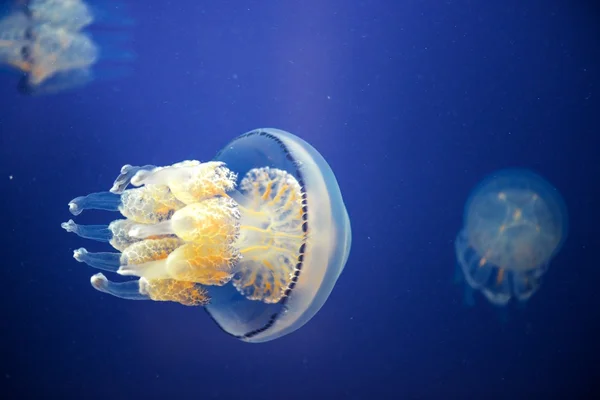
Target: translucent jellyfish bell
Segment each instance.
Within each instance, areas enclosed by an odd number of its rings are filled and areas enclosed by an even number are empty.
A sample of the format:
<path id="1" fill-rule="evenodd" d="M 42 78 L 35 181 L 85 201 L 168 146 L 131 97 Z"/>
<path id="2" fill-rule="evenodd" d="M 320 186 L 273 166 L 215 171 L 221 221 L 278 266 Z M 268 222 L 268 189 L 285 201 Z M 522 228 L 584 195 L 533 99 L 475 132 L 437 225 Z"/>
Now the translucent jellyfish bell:
<path id="1" fill-rule="evenodd" d="M 351 245 L 350 223 L 335 176 L 326 161 L 312 146 L 292 134 L 277 129 L 260 129 L 243 134 L 223 148 L 211 162 L 186 161 L 165 167 L 125 165 L 110 192 L 95 193 L 72 200 L 68 206 L 75 216 L 87 208 L 119 211 L 126 219 L 115 220 L 106 226 L 81 226 L 71 220 L 62 225 L 64 229 L 86 238 L 108 242 L 121 253 L 91 253 L 84 249 L 77 249 L 73 257 L 96 268 L 141 279 L 122 283 L 110 282 L 102 273 L 92 277 L 92 284 L 96 289 L 122 298 L 173 301 L 188 305 L 202 305 L 225 332 L 247 342 L 262 342 L 272 340 L 297 330 L 312 318 L 326 301 L 346 263 Z M 126 189 L 129 184 L 139 188 Z"/>
<path id="2" fill-rule="evenodd" d="M 489 176 L 473 190 L 465 207 L 464 226 L 457 236 L 455 247 L 458 264 L 468 288 L 481 291 L 490 302 L 498 306 L 506 305 L 513 297 L 519 301 L 526 301 L 536 292 L 540 284 L 540 279 L 547 270 L 550 261 L 557 254 L 566 238 L 568 223 L 566 207 L 561 196 L 553 186 L 538 175 L 528 170 L 516 169 L 510 169 L 497 172 Z"/>

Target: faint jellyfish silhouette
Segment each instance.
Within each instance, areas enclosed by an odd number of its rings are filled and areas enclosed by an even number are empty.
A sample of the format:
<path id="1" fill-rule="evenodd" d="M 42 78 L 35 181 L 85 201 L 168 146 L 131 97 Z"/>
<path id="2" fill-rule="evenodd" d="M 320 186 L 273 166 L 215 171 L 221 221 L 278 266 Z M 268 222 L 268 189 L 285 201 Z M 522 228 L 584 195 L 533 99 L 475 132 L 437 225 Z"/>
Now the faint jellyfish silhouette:
<path id="1" fill-rule="evenodd" d="M 91 8 L 84 1 L 78 0 L 33 0 L 28 3 L 27 8 L 28 13 L 31 19 L 40 23 L 44 23 L 72 31 L 78 31 L 89 25 L 93 22 L 94 18 Z"/>
<path id="2" fill-rule="evenodd" d="M 69 204 L 70 213 L 77 215 L 88 208 L 118 211 L 126 219 L 117 219 L 106 225 L 78 225 L 72 219 L 62 224 L 63 229 L 86 238 L 110 243 L 118 252 L 91 253 L 82 248 L 74 251 L 75 259 L 98 269 L 140 279 L 123 282 L 111 281 L 99 272 L 90 280 L 95 289 L 124 299 L 137 300 L 172 301 L 191 306 L 203 306 L 224 331 L 244 341 L 261 342 L 275 339 L 297 330 L 312 318 L 324 304 L 346 264 L 351 245 L 350 221 L 334 174 L 324 158 L 307 142 L 287 132 L 275 129 L 259 129 L 247 133 L 231 141 L 210 162 L 186 161 L 163 167 L 125 165 L 109 192 L 98 192 L 75 198 Z"/>
<path id="3" fill-rule="evenodd" d="M 83 85 L 91 81 L 93 77 L 91 67 L 98 61 L 99 53 L 98 49 L 89 36 L 83 33 L 70 31 L 63 28 L 58 28 L 44 24 L 32 28 L 32 34 L 35 39 L 31 44 L 23 48 L 24 61 L 29 65 L 23 70 L 28 73 L 22 79 L 19 87 L 23 92 L 40 94 L 45 93 L 51 93 Z"/>
<path id="4" fill-rule="evenodd" d="M 496 172 L 485 179 L 472 191 L 465 207 L 463 228 L 459 233 L 455 242 L 455 248 L 457 260 L 457 276 L 465 280 L 465 301 L 469 304 L 473 304 L 472 294 L 473 290 L 480 291 L 493 305 L 504 306 L 513 298 L 520 302 L 528 300 L 539 288 L 541 278 L 547 270 L 550 262 L 560 249 L 567 235 L 568 221 L 566 206 L 559 192 L 549 183 L 540 176 L 528 170 L 520 169 L 509 169 Z"/>
<path id="5" fill-rule="evenodd" d="M 79 30 L 92 24 L 99 24 L 105 27 L 121 27 L 134 25 L 134 21 L 128 17 L 127 8 L 125 4 L 118 0 L 28 0 L 20 2 L 25 4 L 26 10 L 33 20 L 41 21 L 72 30 Z"/>
<path id="6" fill-rule="evenodd" d="M 121 16 L 123 10 L 117 7 L 109 8 L 115 12 L 104 13 L 98 8 L 93 8 L 87 3 L 80 0 L 31 0 L 19 2 L 12 7 L 9 14 L 0 21 L 0 63 L 14 68 L 23 74 L 18 86 L 21 92 L 29 94 L 47 94 L 78 87 L 98 79 L 111 79 L 125 75 L 129 72 L 125 65 L 134 58 L 127 48 L 128 36 L 125 31 L 105 31 L 93 32 L 94 26 L 99 26 L 120 29 L 131 25 L 131 21 Z M 111 2 L 103 7 L 108 9 Z M 111 19 L 106 16 L 115 14 Z"/>
<path id="7" fill-rule="evenodd" d="M 29 67 L 24 65 L 22 50 L 28 43 L 27 32 L 26 32 L 29 21 L 28 17 L 24 13 L 16 12 L 6 16 L 0 20 L 0 64 L 9 66 L 20 70 L 24 70 Z"/>

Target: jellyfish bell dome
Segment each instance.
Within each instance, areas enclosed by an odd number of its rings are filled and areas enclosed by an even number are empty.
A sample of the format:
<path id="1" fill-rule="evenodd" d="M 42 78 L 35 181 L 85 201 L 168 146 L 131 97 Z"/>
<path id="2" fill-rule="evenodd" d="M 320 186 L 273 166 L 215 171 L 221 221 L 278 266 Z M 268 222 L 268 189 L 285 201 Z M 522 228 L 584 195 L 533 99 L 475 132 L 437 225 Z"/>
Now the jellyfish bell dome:
<path id="1" fill-rule="evenodd" d="M 568 211 L 564 199 L 558 190 L 542 176 L 529 169 L 515 167 L 503 169 L 490 174 L 481 181 L 472 191 L 464 209 L 464 225 L 468 231 L 473 230 L 477 223 L 482 208 L 487 207 L 491 209 L 490 202 L 496 201 L 497 193 L 502 193 L 517 202 L 526 202 L 533 194 L 537 200 L 538 213 L 547 216 L 540 221 L 548 225 L 547 229 L 557 233 L 552 236 L 556 238 L 552 244 L 553 250 L 547 254 L 548 258 L 553 258 L 561 249 L 568 235 L 569 226 Z"/>
<path id="2" fill-rule="evenodd" d="M 294 244 L 296 254 L 288 254 L 293 263 L 289 282 L 280 300 L 274 303 L 251 299 L 244 295 L 232 284 L 206 287 L 211 300 L 205 308 L 218 325 L 226 332 L 246 342 L 263 342 L 275 339 L 297 330 L 311 319 L 325 303 L 345 266 L 351 246 L 351 229 L 349 219 L 335 175 L 328 164 L 318 151 L 305 141 L 294 135 L 278 129 L 266 128 L 251 131 L 239 136 L 224 147 L 213 160 L 222 162 L 240 177 L 244 177 L 251 171 L 258 168 L 269 168 L 289 174 L 298 183 L 301 194 L 301 213 L 286 217 L 297 220 L 303 237 Z"/>

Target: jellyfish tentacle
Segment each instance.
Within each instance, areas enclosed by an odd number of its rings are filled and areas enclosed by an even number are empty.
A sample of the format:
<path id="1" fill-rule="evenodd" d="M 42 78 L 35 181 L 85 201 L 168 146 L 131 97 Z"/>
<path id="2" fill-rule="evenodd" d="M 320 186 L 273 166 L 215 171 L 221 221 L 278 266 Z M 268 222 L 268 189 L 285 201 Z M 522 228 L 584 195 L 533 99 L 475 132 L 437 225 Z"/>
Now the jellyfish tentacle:
<path id="1" fill-rule="evenodd" d="M 73 256 L 78 262 L 82 262 L 94 268 L 111 272 L 117 272 L 120 266 L 121 253 L 113 252 L 104 252 L 90 253 L 84 248 L 75 249 Z"/>
<path id="2" fill-rule="evenodd" d="M 134 175 L 135 175 L 140 171 L 151 171 L 158 167 L 154 165 L 134 166 L 129 164 L 125 164 L 121 169 L 119 176 L 115 180 L 110 190 L 111 193 L 120 194 L 128 187 Z"/>
<path id="3" fill-rule="evenodd" d="M 61 227 L 67 231 L 74 233 L 80 237 L 101 242 L 109 242 L 113 235 L 108 225 L 84 225 L 76 224 L 71 218 L 69 221 L 61 223 Z"/>
<path id="4" fill-rule="evenodd" d="M 128 232 L 131 230 L 131 227 L 137 225 L 136 223 L 125 219 L 113 220 L 109 225 L 83 225 L 77 224 L 72 220 L 62 223 L 61 226 L 65 231 L 74 233 L 83 238 L 103 242 L 108 242 L 117 250 L 122 251 L 130 245 L 140 240 L 130 236 Z"/>
<path id="5" fill-rule="evenodd" d="M 123 282 L 115 282 L 108 280 L 104 274 L 99 273 L 92 276 L 90 280 L 92 286 L 97 290 L 123 299 L 132 300 L 152 300 L 149 295 L 141 293 L 139 280 L 135 280 Z"/>
<path id="6" fill-rule="evenodd" d="M 514 272 L 512 276 L 512 283 L 514 290 L 515 297 L 521 301 L 525 301 L 529 299 L 539 288 L 540 284 L 540 276 L 537 274 L 538 270 L 532 271 L 524 271 Z"/>
<path id="7" fill-rule="evenodd" d="M 95 192 L 97 193 L 92 193 L 85 196 L 80 196 L 75 198 L 69 202 L 69 209 L 72 214 L 76 216 L 80 214 L 87 209 L 91 209 L 111 211 L 118 211 L 121 203 L 121 198 L 119 195 L 109 192 Z"/>
<path id="8" fill-rule="evenodd" d="M 91 284 L 97 290 L 122 299 L 134 300 L 172 301 L 183 305 L 192 306 L 205 306 L 211 301 L 205 289 L 200 286 L 190 282 L 183 282 L 169 279 L 149 280 L 144 278 L 123 282 L 114 282 L 107 279 L 101 272 L 91 277 Z"/>

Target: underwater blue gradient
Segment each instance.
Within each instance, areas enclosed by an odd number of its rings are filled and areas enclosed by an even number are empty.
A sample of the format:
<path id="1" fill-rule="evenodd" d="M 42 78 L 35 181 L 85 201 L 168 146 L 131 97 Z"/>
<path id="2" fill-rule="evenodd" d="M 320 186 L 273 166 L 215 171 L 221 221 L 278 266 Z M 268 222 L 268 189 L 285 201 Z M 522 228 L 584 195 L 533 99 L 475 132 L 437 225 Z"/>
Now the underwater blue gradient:
<path id="1" fill-rule="evenodd" d="M 461 1 L 286 1 L 264 0 L 216 2 L 123 0 L 134 23 L 130 45 L 136 57 L 127 76 L 48 96 L 30 97 L 17 93 L 15 75 L 0 73 L 0 220 L 3 226 L 0 304 L 0 399 L 7 399 L 293 399 L 349 399 L 588 398 L 599 389 L 600 306 L 597 294 L 600 205 L 598 150 L 600 13 L 586 2 L 547 0 L 487 2 Z M 109 189 L 122 165 L 164 165 L 186 159 L 209 160 L 235 136 L 264 125 L 287 130 L 310 142 L 325 158 L 336 175 L 352 224 L 352 249 L 348 262 L 326 304 L 310 322 L 289 336 L 263 344 L 246 344 L 223 333 L 202 309 L 164 303 L 123 301 L 95 291 L 88 281 L 94 270 L 72 259 L 72 251 L 85 243 L 59 226 L 70 218 L 67 201 L 82 194 Z M 462 224 L 463 207 L 473 187 L 492 171 L 507 167 L 530 168 L 540 173 L 563 194 L 569 214 L 569 237 L 551 264 L 540 289 L 524 307 L 508 306 L 505 320 L 476 292 L 474 308 L 464 306 L 462 287 L 454 285 L 454 239 Z M 109 212 L 83 213 L 77 223 L 102 225 L 112 217 Z M 88 251 L 111 251 L 104 243 L 90 244 Z"/>

